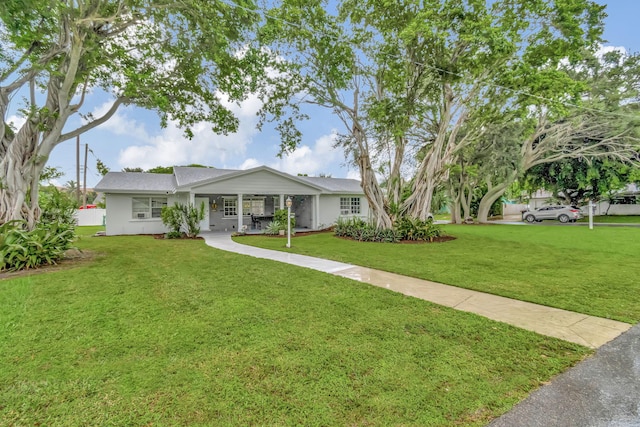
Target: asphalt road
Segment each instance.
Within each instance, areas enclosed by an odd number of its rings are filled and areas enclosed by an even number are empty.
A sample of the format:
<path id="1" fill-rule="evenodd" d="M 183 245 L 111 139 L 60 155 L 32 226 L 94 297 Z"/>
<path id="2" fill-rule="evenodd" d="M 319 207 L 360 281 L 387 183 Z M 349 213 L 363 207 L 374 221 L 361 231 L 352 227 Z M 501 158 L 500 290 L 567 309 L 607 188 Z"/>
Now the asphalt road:
<path id="1" fill-rule="evenodd" d="M 491 423 L 489 427 L 565 427 L 569 426 L 584 427 L 640 427 L 640 323 L 612 341 L 601 347 L 594 355 L 552 380 L 550 384 L 540 388 L 506 414 Z"/>

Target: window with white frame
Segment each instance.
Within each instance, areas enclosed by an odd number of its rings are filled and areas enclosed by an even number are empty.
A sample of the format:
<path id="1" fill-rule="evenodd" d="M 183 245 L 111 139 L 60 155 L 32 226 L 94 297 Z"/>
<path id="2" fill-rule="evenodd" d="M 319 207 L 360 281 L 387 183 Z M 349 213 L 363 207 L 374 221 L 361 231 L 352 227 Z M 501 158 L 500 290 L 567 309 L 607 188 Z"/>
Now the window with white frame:
<path id="1" fill-rule="evenodd" d="M 344 215 L 361 214 L 360 203 L 360 197 L 340 197 L 340 214 Z"/>
<path id="2" fill-rule="evenodd" d="M 265 198 L 243 198 L 242 205 L 242 211 L 244 216 L 253 215 L 265 215 Z M 224 198 L 224 216 L 226 217 L 237 216 L 238 213 L 237 208 L 237 198 Z"/>
<path id="3" fill-rule="evenodd" d="M 243 210 L 244 215 L 265 215 L 265 198 L 253 198 L 244 201 L 244 205 Z"/>
<path id="4" fill-rule="evenodd" d="M 237 199 L 235 198 L 224 198 L 224 216 L 226 217 L 237 216 Z"/>
<path id="5" fill-rule="evenodd" d="M 167 197 L 132 197 L 132 219 L 138 219 L 161 218 L 162 207 L 167 206 Z"/>

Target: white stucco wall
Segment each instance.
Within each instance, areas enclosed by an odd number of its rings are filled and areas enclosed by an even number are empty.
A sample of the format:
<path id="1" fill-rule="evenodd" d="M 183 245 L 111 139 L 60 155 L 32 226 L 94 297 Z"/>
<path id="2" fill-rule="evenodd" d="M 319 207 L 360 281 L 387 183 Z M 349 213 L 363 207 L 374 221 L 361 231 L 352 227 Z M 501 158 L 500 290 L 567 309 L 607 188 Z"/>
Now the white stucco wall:
<path id="1" fill-rule="evenodd" d="M 141 219 L 132 219 L 132 197 L 149 197 L 149 194 L 114 194 L 108 193 L 106 197 L 106 235 L 162 234 L 168 231 L 159 218 Z M 366 220 L 370 214 L 366 198 L 362 195 L 348 195 L 319 195 L 320 206 L 317 224 L 318 228 L 324 228 L 336 223 L 340 216 L 340 197 L 360 197 L 361 213 L 357 216 Z M 209 206 L 210 222 L 212 230 L 220 231 L 225 230 L 234 231 L 237 223 L 237 217 L 223 219 L 219 203 L 217 211 L 211 211 Z M 167 196 L 169 206 L 177 202 L 188 203 L 190 198 L 188 193 L 180 193 Z M 310 227 L 314 213 L 306 212 L 306 222 L 303 219 L 301 210 L 300 225 Z M 315 196 L 307 196 L 305 203 L 305 209 L 312 209 L 312 205 L 315 201 Z M 297 188 L 298 193 L 302 190 L 309 192 L 309 187 Z M 244 224 L 251 226 L 251 221 L 248 215 Z M 288 188 L 291 194 L 296 194 L 293 188 Z M 150 197 L 166 197 L 158 194 Z M 197 192 L 201 194 L 202 188 Z M 259 191 L 252 191 L 253 194 Z"/>
<path id="2" fill-rule="evenodd" d="M 339 218 L 347 218 L 355 215 L 345 216 L 340 214 L 340 197 L 360 197 L 361 213 L 357 216 L 365 220 L 369 219 L 369 209 L 367 200 L 364 195 L 320 195 L 320 213 L 318 223 L 319 228 L 324 228 L 336 223 Z"/>
<path id="3" fill-rule="evenodd" d="M 162 222 L 160 218 L 140 219 L 132 219 L 132 197 L 165 197 L 165 195 L 158 195 L 140 194 L 138 195 L 106 194 L 106 235 L 162 234 L 168 231 Z M 184 203 L 188 203 L 188 194 L 179 194 L 175 195 L 168 195 L 168 205 L 171 205 L 178 201 Z"/>

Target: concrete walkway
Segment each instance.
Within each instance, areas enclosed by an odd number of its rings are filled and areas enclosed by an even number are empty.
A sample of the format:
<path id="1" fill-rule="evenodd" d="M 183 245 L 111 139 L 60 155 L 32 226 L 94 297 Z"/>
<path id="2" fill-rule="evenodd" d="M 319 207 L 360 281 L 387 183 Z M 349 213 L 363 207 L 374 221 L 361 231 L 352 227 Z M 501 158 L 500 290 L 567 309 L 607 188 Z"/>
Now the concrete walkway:
<path id="1" fill-rule="evenodd" d="M 312 269 L 356 280 L 460 310 L 470 312 L 544 335 L 558 338 L 596 349 L 631 328 L 629 324 L 507 298 L 386 272 L 339 262 L 285 252 L 269 250 L 240 244 L 233 241 L 228 233 L 216 232 L 206 232 L 201 234 L 207 245 L 223 250 L 250 256 L 278 261 Z"/>

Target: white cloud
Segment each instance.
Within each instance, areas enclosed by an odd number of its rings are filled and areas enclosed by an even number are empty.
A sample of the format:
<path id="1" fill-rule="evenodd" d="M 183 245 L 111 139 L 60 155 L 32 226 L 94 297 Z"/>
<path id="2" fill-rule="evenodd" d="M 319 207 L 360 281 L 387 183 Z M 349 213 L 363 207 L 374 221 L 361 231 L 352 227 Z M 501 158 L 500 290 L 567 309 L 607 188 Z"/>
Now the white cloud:
<path id="1" fill-rule="evenodd" d="M 620 53 L 622 57 L 628 56 L 628 52 L 626 48 L 622 46 L 605 46 L 600 44 L 594 54 L 596 58 L 597 58 L 602 62 L 605 55 L 608 53 L 616 51 Z M 560 65 L 564 67 L 570 67 L 570 62 L 566 57 L 560 61 Z M 581 65 L 575 65 L 572 67 L 579 71 L 583 70 L 585 68 Z"/>
<path id="2" fill-rule="evenodd" d="M 121 107 L 111 118 L 104 123 L 100 125 L 100 129 L 109 131 L 117 135 L 124 135 L 142 141 L 149 141 L 151 138 L 145 128 L 144 124 L 140 123 L 133 119 L 128 118 L 125 113 L 131 109 L 127 107 Z M 112 100 L 96 107 L 91 113 L 94 118 L 99 118 L 106 114 L 113 104 Z M 86 123 L 86 119 L 82 121 Z"/>
<path id="3" fill-rule="evenodd" d="M 204 122 L 198 123 L 192 127 L 193 136 L 190 140 L 183 136 L 183 131 L 173 122 L 169 122 L 168 126 L 155 136 L 149 136 L 142 125 L 134 121 L 121 118 L 109 126 L 110 130 L 120 134 L 131 134 L 126 128 L 133 130 L 133 134 L 143 143 L 138 145 L 132 145 L 120 151 L 118 162 L 121 167 L 141 167 L 145 169 L 157 166 L 178 165 L 195 163 L 208 165 L 223 164 L 237 157 L 243 157 L 256 132 L 256 113 L 261 107 L 258 97 L 251 97 L 239 104 L 226 102 L 222 103 L 233 112 L 239 120 L 239 127 L 237 132 L 229 135 L 216 135 L 211 129 L 211 125 Z"/>
<path id="4" fill-rule="evenodd" d="M 595 52 L 596 57 L 600 58 L 605 54 L 614 51 L 618 51 L 624 55 L 628 54 L 627 53 L 627 49 L 625 47 L 621 46 L 604 46 L 600 45 L 599 49 Z"/>
<path id="5" fill-rule="evenodd" d="M 304 144 L 291 153 L 271 163 L 269 166 L 282 171 L 295 175 L 299 173 L 311 175 L 318 175 L 322 173 L 329 173 L 331 169 L 335 169 L 336 162 L 342 162 L 344 158 L 343 150 L 335 147 L 337 136 L 335 129 L 331 134 L 322 136 L 316 140 L 313 147 Z"/>
<path id="6" fill-rule="evenodd" d="M 21 128 L 26 122 L 25 118 L 21 116 L 12 115 L 8 117 L 6 121 L 9 125 L 13 126 L 13 128 L 17 130 Z"/>
<path id="7" fill-rule="evenodd" d="M 356 170 L 350 169 L 347 174 L 346 178 L 350 179 L 354 179 L 360 181 L 361 179 L 361 178 L 359 170 Z"/>
<path id="8" fill-rule="evenodd" d="M 254 158 L 249 158 L 244 161 L 237 169 L 244 170 L 251 169 L 263 165 L 261 162 Z"/>
<path id="9" fill-rule="evenodd" d="M 246 118 L 255 120 L 258 112 L 262 107 L 262 102 L 257 95 L 253 94 L 249 96 L 243 101 L 240 104 L 226 100 L 219 94 L 218 95 L 221 99 L 221 104 L 233 112 L 239 119 Z"/>

